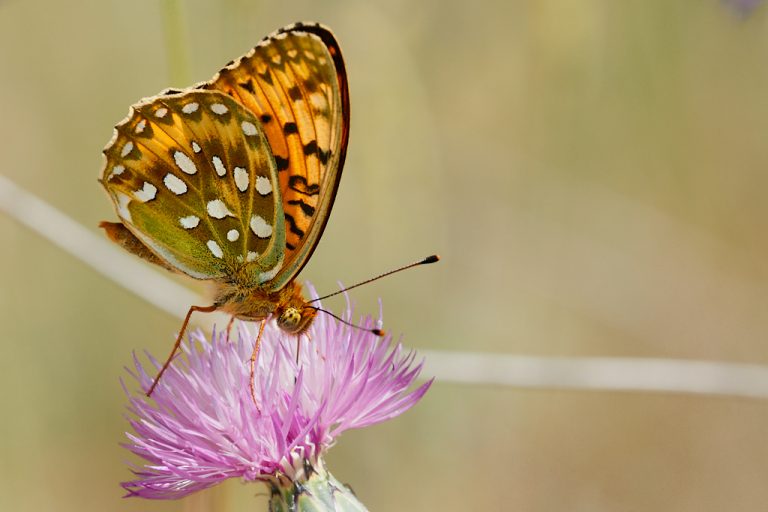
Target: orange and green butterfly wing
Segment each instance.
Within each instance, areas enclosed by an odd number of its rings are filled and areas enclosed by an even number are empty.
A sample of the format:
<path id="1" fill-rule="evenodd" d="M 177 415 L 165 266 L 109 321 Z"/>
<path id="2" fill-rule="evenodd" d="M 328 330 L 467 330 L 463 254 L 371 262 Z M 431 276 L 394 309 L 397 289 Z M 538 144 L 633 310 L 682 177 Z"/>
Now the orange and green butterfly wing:
<path id="1" fill-rule="evenodd" d="M 331 32 L 318 24 L 296 24 L 269 35 L 247 55 L 224 68 L 210 81 L 184 91 L 168 91 L 134 106 L 128 118 L 116 126 L 116 135 L 105 150 L 107 161 L 100 180 L 112 198 L 121 223 L 102 223 L 109 237 L 137 255 L 199 279 L 212 279 L 259 287 L 268 292 L 280 290 L 295 278 L 314 251 L 327 221 L 336 194 L 346 154 L 349 131 L 349 96 L 345 69 L 339 46 Z"/>
<path id="2" fill-rule="evenodd" d="M 170 267 L 197 279 L 215 279 L 255 285 L 270 281 L 282 267 L 285 250 L 284 215 L 276 164 L 258 118 L 226 94 L 215 91 L 169 91 L 133 106 L 128 117 L 116 127 L 113 139 L 104 151 L 107 160 L 100 180 L 113 201 L 122 225 L 145 246 Z M 139 247 L 119 225 L 106 223 L 108 234 L 126 248 Z"/>
<path id="3" fill-rule="evenodd" d="M 339 183 L 345 158 L 349 132 L 349 94 L 345 68 L 338 43 L 330 31 L 318 24 L 296 24 L 282 29 L 267 37 L 245 56 L 221 70 L 212 80 L 197 87 L 209 90 L 220 90 L 231 96 L 258 118 L 271 148 L 277 168 L 285 220 L 285 260 L 281 270 L 263 287 L 271 291 L 280 290 L 299 273 L 313 252 L 326 225 Z"/>

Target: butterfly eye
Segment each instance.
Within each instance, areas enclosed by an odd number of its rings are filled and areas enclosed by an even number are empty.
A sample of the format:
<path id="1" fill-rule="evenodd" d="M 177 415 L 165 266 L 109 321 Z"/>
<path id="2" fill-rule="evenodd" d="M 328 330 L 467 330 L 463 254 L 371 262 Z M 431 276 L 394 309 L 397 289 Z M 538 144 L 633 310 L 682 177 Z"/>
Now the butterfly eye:
<path id="1" fill-rule="evenodd" d="M 298 331 L 301 324 L 302 316 L 300 311 L 293 307 L 287 307 L 280 315 L 277 320 L 278 325 L 284 330 L 290 333 L 294 333 Z"/>

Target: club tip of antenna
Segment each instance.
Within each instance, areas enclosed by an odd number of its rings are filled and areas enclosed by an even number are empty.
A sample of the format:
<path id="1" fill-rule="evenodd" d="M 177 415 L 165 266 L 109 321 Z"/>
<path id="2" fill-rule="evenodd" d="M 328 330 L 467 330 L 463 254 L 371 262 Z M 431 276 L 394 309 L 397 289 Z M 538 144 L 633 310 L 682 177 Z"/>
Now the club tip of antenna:
<path id="1" fill-rule="evenodd" d="M 440 260 L 440 256 L 435 254 L 427 257 L 419 263 L 424 264 L 429 264 L 437 262 Z"/>
<path id="2" fill-rule="evenodd" d="M 376 329 L 371 329 L 371 332 L 376 335 L 380 337 L 384 337 L 386 334 L 384 330 L 375 328 Z"/>

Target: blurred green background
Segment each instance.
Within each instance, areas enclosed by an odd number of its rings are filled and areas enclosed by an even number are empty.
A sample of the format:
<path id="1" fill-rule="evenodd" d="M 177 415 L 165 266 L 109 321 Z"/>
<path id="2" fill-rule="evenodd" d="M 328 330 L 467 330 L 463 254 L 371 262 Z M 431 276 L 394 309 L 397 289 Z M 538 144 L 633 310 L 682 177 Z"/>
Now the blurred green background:
<path id="1" fill-rule="evenodd" d="M 96 182 L 103 147 L 131 104 L 164 88 L 205 80 L 274 29 L 297 20 L 318 20 L 333 28 L 344 50 L 351 88 L 352 132 L 344 177 L 325 236 L 303 276 L 325 292 L 431 253 L 442 254 L 444 261 L 354 291 L 359 310 L 377 312 L 376 297 L 384 299 L 386 326 L 417 348 L 556 356 L 660 357 L 768 364 L 768 310 L 768 5 L 744 16 L 719 0 L 618 2 L 608 0 L 456 1 L 183 1 L 176 40 L 185 51 L 188 82 L 174 83 L 173 74 L 185 73 L 183 60 L 169 62 L 167 22 L 161 2 L 4 0 L 0 10 L 0 172 L 94 231 L 99 220 L 114 219 L 111 205 Z M 331 471 L 352 486 L 370 510 L 679 511 L 756 511 L 768 504 L 768 405 L 766 401 L 668 394 L 534 390 L 437 382 L 421 404 L 396 421 L 344 435 L 328 457 Z M 0 215 L 0 320 L 0 511 L 264 510 L 263 487 L 232 482 L 186 500 L 167 503 L 122 499 L 118 482 L 131 477 L 124 460 L 138 462 L 119 446 L 127 426 L 119 381 L 134 349 L 165 355 L 180 321 L 152 307 L 9 218 Z M 326 304 L 340 310 L 344 300 Z"/>

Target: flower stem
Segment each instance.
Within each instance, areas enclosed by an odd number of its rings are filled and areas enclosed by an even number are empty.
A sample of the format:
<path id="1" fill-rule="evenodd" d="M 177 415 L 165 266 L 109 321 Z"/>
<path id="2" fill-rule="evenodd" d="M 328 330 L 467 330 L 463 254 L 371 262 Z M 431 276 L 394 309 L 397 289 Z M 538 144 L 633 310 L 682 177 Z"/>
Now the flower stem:
<path id="1" fill-rule="evenodd" d="M 338 481 L 326 468 L 321 458 L 313 463 L 308 460 L 303 460 L 303 468 L 290 478 L 285 475 L 276 476 L 268 482 L 271 494 L 269 512 L 367 512 L 366 508 L 356 497 L 350 487 Z"/>

